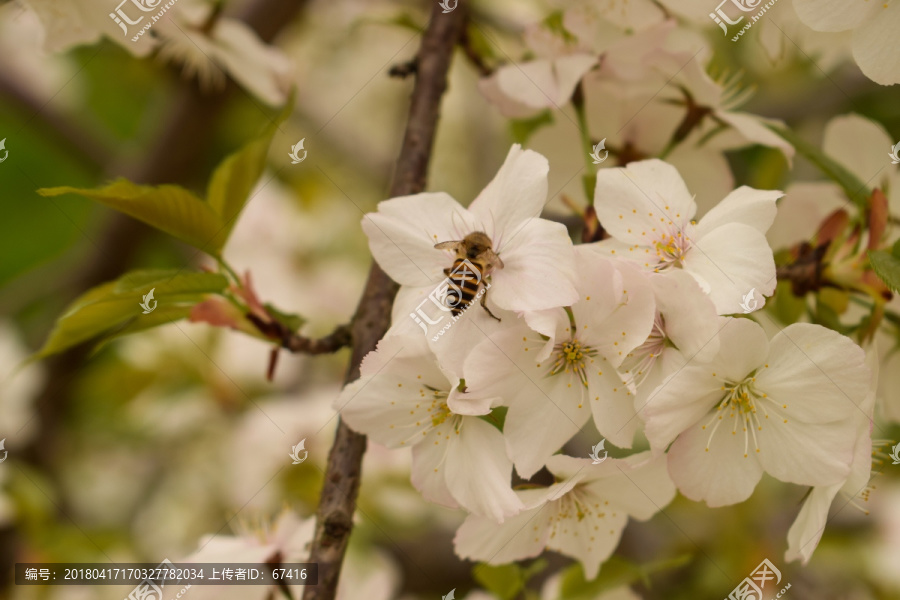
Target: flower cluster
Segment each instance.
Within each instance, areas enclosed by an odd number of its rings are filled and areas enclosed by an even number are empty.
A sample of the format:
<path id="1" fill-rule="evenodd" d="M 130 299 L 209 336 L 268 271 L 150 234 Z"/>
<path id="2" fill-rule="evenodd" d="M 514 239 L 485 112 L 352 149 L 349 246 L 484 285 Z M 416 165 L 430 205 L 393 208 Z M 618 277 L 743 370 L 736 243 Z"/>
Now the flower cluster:
<path id="1" fill-rule="evenodd" d="M 769 338 L 756 315 L 743 316 L 748 291 L 770 296 L 776 283 L 773 255 L 764 235 L 775 219 L 779 192 L 740 187 L 697 221 L 694 199 L 675 167 L 656 159 L 599 171 L 593 205 L 607 239 L 574 246 L 563 225 L 540 218 L 546 198 L 548 163 L 541 155 L 514 145 L 496 177 L 466 209 L 444 193 L 427 193 L 385 201 L 362 221 L 376 261 L 400 285 L 391 330 L 363 363 L 361 378 L 346 387 L 336 404 L 348 424 L 381 445 L 413 448 L 412 482 L 427 500 L 469 513 L 454 542 L 461 557 L 497 564 L 522 559 L 553 549 L 578 559 L 591 578 L 614 550 L 629 517 L 646 521 L 672 501 L 676 489 L 689 498 L 717 507 L 747 500 L 764 472 L 782 481 L 821 488 L 829 500 L 854 474 L 866 443 L 874 387 L 864 351 L 847 338 L 818 325 L 793 324 Z M 650 448 L 598 464 L 572 455 L 587 424 L 620 449 Z M 435 339 L 432 333 L 454 318 L 454 326 Z M 475 304 L 475 291 L 487 289 L 483 307 Z M 456 276 L 460 262 L 469 261 L 467 276 Z M 805 515 L 809 528 L 819 521 Z"/>

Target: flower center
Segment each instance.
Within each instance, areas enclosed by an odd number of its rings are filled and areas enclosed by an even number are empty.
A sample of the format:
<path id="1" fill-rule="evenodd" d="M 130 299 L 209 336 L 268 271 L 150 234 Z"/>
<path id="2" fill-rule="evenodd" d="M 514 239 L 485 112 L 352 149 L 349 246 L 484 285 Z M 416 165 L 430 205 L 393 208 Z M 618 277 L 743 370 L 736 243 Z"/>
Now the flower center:
<path id="1" fill-rule="evenodd" d="M 449 395 L 449 391 L 436 389 L 426 385 L 424 387 L 430 391 L 431 401 L 430 405 L 426 411 L 431 419 L 432 427 L 436 427 L 444 423 L 452 414 L 447 403 L 447 399 Z"/>
<path id="2" fill-rule="evenodd" d="M 701 427 L 705 430 L 715 422 L 707 442 L 706 450 L 708 453 L 710 443 L 717 430 L 726 416 L 732 421 L 732 435 L 737 435 L 738 426 L 742 428 L 745 443 L 744 452 L 744 458 L 748 457 L 749 440 L 752 437 L 756 453 L 760 452 L 757 436 L 757 432 L 762 430 L 762 423 L 758 410 L 762 410 L 764 419 L 768 419 L 769 415 L 762 400 L 767 399 L 767 395 L 755 389 L 755 377 L 751 375 L 740 382 L 734 383 L 727 382 L 721 387 L 725 395 L 718 405 L 709 422 Z"/>
<path id="3" fill-rule="evenodd" d="M 682 231 L 674 230 L 662 233 L 659 240 L 655 242 L 656 254 L 658 262 L 654 270 L 657 272 L 671 268 L 679 268 L 683 266 L 683 259 L 686 254 L 692 247 L 692 242 Z"/>
<path id="4" fill-rule="evenodd" d="M 639 346 L 629 353 L 622 366 L 623 372 L 637 388 L 645 380 L 666 345 L 666 339 L 664 320 L 661 314 L 657 312 L 651 332 L 647 339 Z"/>
<path id="5" fill-rule="evenodd" d="M 576 373 L 585 387 L 588 386 L 585 368 L 585 359 L 597 355 L 597 351 L 588 345 L 584 345 L 576 337 L 567 342 L 556 344 L 554 348 L 555 361 L 552 366 L 549 373 L 551 375 L 556 375 L 560 373 Z"/>

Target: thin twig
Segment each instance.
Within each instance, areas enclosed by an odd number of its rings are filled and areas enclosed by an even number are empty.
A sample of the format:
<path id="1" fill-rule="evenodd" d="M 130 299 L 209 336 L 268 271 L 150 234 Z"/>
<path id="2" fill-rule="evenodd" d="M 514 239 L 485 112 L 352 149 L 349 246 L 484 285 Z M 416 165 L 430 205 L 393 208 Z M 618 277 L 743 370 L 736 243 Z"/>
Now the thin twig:
<path id="1" fill-rule="evenodd" d="M 446 88 L 448 71 L 454 47 L 462 34 L 465 17 L 462 2 L 456 11 L 446 14 L 434 2 L 430 23 L 422 39 L 406 132 L 398 161 L 391 193 L 393 197 L 418 193 L 425 189 L 426 176 L 437 125 L 440 101 Z M 309 561 L 318 564 L 318 585 L 305 587 L 303 600 L 333 600 L 350 533 L 360 481 L 362 459 L 366 445 L 366 437 L 354 432 L 339 421 L 334 443 L 329 454 L 323 488 L 317 513 L 316 529 Z M 364 356 L 375 348 L 390 324 L 391 307 L 398 287 L 377 265 L 373 264 L 353 322 L 353 350 L 346 382 L 356 380 L 360 375 L 360 364 Z"/>

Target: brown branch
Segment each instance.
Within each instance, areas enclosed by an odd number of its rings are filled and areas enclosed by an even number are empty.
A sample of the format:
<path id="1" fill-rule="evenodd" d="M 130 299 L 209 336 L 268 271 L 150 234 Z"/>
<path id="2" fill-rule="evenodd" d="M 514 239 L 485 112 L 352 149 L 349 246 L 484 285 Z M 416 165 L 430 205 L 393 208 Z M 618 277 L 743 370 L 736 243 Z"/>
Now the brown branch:
<path id="1" fill-rule="evenodd" d="M 434 2 L 430 23 L 423 36 L 418 58 L 416 78 L 412 96 L 408 123 L 391 190 L 392 197 L 418 193 L 425 189 L 427 170 L 435 136 L 441 98 L 446 88 L 448 72 L 454 47 L 462 34 L 465 17 L 462 2 L 457 10 L 444 15 Z M 366 446 L 366 436 L 355 433 L 339 420 L 334 443 L 329 454 L 324 483 L 317 514 L 316 531 L 309 561 L 318 564 L 318 585 L 305 587 L 303 600 L 333 600 L 350 533 L 360 481 L 362 457 Z M 393 299 L 399 287 L 374 263 L 352 323 L 353 349 L 350 366 L 345 381 L 350 382 L 359 378 L 362 358 L 375 348 L 389 326 Z"/>
<path id="2" fill-rule="evenodd" d="M 293 353 L 302 353 L 314 355 L 321 354 L 332 353 L 350 345 L 352 341 L 352 333 L 349 325 L 341 325 L 335 329 L 332 333 L 324 337 L 317 339 L 313 339 L 307 338 L 298 334 L 293 334 L 283 340 L 283 347 Z"/>

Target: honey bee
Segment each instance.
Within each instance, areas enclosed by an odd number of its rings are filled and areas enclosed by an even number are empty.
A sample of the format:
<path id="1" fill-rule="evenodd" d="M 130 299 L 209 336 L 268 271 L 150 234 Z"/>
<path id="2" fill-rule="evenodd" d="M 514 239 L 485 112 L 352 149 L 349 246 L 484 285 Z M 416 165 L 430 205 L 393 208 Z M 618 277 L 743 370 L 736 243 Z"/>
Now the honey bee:
<path id="1" fill-rule="evenodd" d="M 484 286 L 484 279 L 496 268 L 502 269 L 504 265 L 499 256 L 493 251 L 491 239 L 483 232 L 477 231 L 467 235 L 463 240 L 440 242 L 433 247 L 440 250 L 451 250 L 457 254 L 452 267 L 443 271 L 453 285 L 447 295 L 447 302 L 453 316 L 457 317 L 472 303 Z M 480 303 L 490 316 L 499 321 L 486 305 L 487 289 L 483 290 Z"/>

